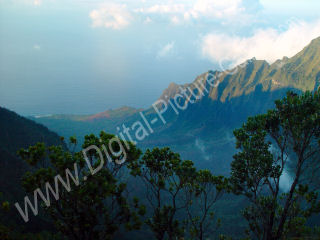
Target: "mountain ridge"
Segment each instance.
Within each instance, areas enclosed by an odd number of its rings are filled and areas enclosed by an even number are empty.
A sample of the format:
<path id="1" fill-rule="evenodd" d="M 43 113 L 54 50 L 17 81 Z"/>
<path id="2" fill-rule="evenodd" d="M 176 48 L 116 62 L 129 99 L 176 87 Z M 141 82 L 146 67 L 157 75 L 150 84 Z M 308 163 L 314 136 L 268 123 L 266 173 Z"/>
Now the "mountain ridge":
<path id="1" fill-rule="evenodd" d="M 21 185 L 21 178 L 26 172 L 32 170 L 29 165 L 18 156 L 17 151 L 22 148 L 26 148 L 39 142 L 44 142 L 47 146 L 58 145 L 66 146 L 57 134 L 53 132 L 43 125 L 21 116 L 5 108 L 0 107 L 0 124 L 1 128 L 0 133 L 0 192 L 3 194 L 0 197 L 0 202 L 5 201 L 9 201 L 11 205 L 23 198 L 26 194 Z M 22 224 L 22 219 L 17 213 L 15 208 L 10 208 L 10 210 L 3 219 L 0 219 L 0 224 L 5 223 L 9 225 L 14 229 Z M 41 227 L 47 226 L 48 223 L 42 219 L 35 219 L 35 220 L 26 225 L 22 226 L 32 231 Z"/>
<path id="2" fill-rule="evenodd" d="M 200 83 L 209 90 L 208 96 L 213 100 L 217 100 L 224 102 L 228 99 L 252 93 L 257 85 L 262 84 L 262 91 L 273 91 L 280 88 L 285 88 L 287 87 L 299 89 L 303 91 L 309 90 L 310 91 L 317 89 L 320 84 L 320 36 L 319 38 L 314 39 L 305 47 L 299 52 L 291 58 L 284 57 L 275 61 L 274 63 L 270 64 L 265 60 L 257 60 L 254 58 L 250 59 L 239 65 L 229 70 L 221 71 L 209 71 L 199 75 L 192 83 L 180 85 L 172 83 L 163 92 L 159 99 L 167 101 L 173 98 L 179 91 L 180 87 L 185 88 L 190 87 L 191 91 L 195 89 L 195 83 Z M 206 81 L 211 77 L 215 77 L 219 84 L 217 88 L 210 86 Z M 203 87 L 199 89 L 202 91 Z"/>
<path id="3" fill-rule="evenodd" d="M 188 88 L 195 90 L 195 84 L 200 83 L 200 87 L 196 87 L 202 91 L 206 88 L 209 93 L 205 95 L 215 102 L 217 100 L 223 102 L 242 95 L 247 95 L 253 92 L 258 85 L 261 85 L 263 91 L 273 91 L 282 88 L 294 88 L 304 91 L 309 90 L 311 91 L 317 89 L 320 85 L 320 37 L 314 39 L 300 51 L 291 58 L 285 56 L 270 64 L 265 60 L 258 60 L 255 58 L 249 59 L 231 69 L 222 71 L 210 70 L 197 76 L 191 83 L 179 84 L 172 82 L 163 91 L 158 99 L 166 101 L 173 98 L 176 94 L 180 92 L 180 88 Z M 86 115 L 79 115 L 55 114 L 36 118 L 67 119 L 75 121 L 92 121 L 116 118 L 124 118 L 129 117 L 136 113 L 147 109 L 124 106 L 119 108 L 111 109 L 98 113 Z M 207 80 L 214 77 L 219 84 L 218 87 L 213 87 L 208 84 Z"/>
<path id="4" fill-rule="evenodd" d="M 167 123 L 156 121 L 152 126 L 154 134 L 149 134 L 143 141 L 139 141 L 139 147 L 144 149 L 157 146 L 168 146 L 180 153 L 185 158 L 193 160 L 198 164 L 219 164 L 227 174 L 230 161 L 235 150 L 232 135 L 233 129 L 238 128 L 250 116 L 261 114 L 274 107 L 274 101 L 283 97 L 288 90 L 299 92 L 307 90 L 314 90 L 317 86 L 320 76 L 320 37 L 312 42 L 301 51 L 291 58 L 284 57 L 271 64 L 264 60 L 251 59 L 232 69 L 221 72 L 211 70 L 198 76 L 193 82 L 180 85 L 172 83 L 163 92 L 160 97 L 160 105 L 172 99 L 171 104 L 175 104 L 174 96 L 180 92 L 182 88 L 188 88 L 201 98 L 192 97 L 183 99 L 178 97 L 182 107 L 181 101 L 192 101 L 185 110 L 179 110 L 178 115 L 167 102 L 167 111 L 163 115 Z M 93 121 L 74 121 L 67 119 L 40 118 L 35 120 L 66 137 L 75 135 L 81 140 L 84 135 L 92 133 L 97 134 L 102 130 L 118 135 L 124 125 L 131 128 L 136 121 L 143 122 L 139 110 L 131 115 L 121 118 L 114 119 L 110 118 L 103 118 Z M 152 106 L 140 112 L 150 121 L 160 117 Z M 206 143 L 205 148 L 196 147 L 200 143 Z M 211 158 L 207 157 L 207 153 L 211 153 Z M 189 91 L 187 95 L 191 96 Z"/>
<path id="5" fill-rule="evenodd" d="M 101 120 L 104 119 L 119 118 L 119 119 L 128 117 L 135 113 L 144 110 L 141 108 L 135 108 L 127 106 L 123 106 L 119 108 L 111 109 L 101 112 L 93 114 L 80 115 L 74 114 L 52 114 L 40 116 L 32 116 L 29 118 L 36 119 L 43 119 L 48 118 L 57 119 L 68 119 L 74 121 L 86 122 L 86 121 L 90 122 L 91 121 Z"/>

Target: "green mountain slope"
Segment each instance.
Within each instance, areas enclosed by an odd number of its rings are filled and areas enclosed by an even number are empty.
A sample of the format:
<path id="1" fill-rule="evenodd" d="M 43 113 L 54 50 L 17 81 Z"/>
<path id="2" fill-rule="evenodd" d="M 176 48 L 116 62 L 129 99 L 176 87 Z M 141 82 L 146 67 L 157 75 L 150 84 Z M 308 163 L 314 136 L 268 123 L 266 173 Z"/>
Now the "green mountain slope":
<path id="1" fill-rule="evenodd" d="M 1 125 L 0 134 L 0 190 L 3 194 L 0 200 L 9 201 L 11 206 L 17 201 L 21 201 L 25 194 L 22 188 L 20 179 L 28 169 L 27 165 L 17 156 L 16 152 L 21 148 L 26 148 L 38 142 L 44 142 L 48 145 L 57 145 L 61 144 L 59 136 L 55 133 L 48 130 L 48 128 L 35 122 L 20 116 L 13 112 L 0 107 L 0 127 Z M 22 220 L 21 218 L 13 208 L 12 208 L 9 214 L 6 214 L 7 218 L 5 220 L 7 225 L 14 225 Z M 30 229 L 35 229 L 37 224 L 41 224 L 41 220 L 39 222 L 26 225 Z"/>
<path id="2" fill-rule="evenodd" d="M 315 39 L 301 51 L 291 58 L 284 57 L 282 60 L 278 60 L 271 65 L 267 62 L 263 60 L 257 60 L 254 58 L 243 63 L 230 70 L 227 70 L 223 72 L 215 71 L 210 71 L 197 77 L 193 83 L 189 84 L 181 85 L 181 87 L 189 87 L 193 90 L 195 87 L 195 83 L 200 83 L 206 87 L 209 91 L 208 97 L 209 97 L 213 100 L 218 100 L 222 102 L 237 97 L 251 93 L 254 91 L 257 85 L 262 85 L 262 91 L 272 91 L 283 88 L 295 88 L 303 91 L 312 90 L 319 86 L 320 78 L 320 37 Z M 164 96 L 171 98 L 179 91 L 179 85 L 171 83 L 160 98 L 165 99 Z M 216 81 L 220 83 L 218 88 L 212 87 L 206 82 L 208 77 L 215 77 Z"/>
<path id="3" fill-rule="evenodd" d="M 142 109 L 137 109 L 129 107 L 122 107 L 118 109 L 103 111 L 105 112 L 89 115 L 63 115 L 61 114 L 31 117 L 28 117 L 32 120 L 42 124 L 46 126 L 50 129 L 56 132 L 60 135 L 66 137 L 74 136 L 78 138 L 80 142 L 79 147 L 81 147 L 81 141 L 85 135 L 93 133 L 98 134 L 102 130 L 112 133 L 116 133 L 116 127 L 127 121 L 128 119 L 142 111 Z"/>
<path id="4" fill-rule="evenodd" d="M 197 99 L 193 97 L 189 98 L 196 103 L 189 104 L 186 110 L 180 111 L 178 115 L 169 107 L 164 116 L 168 123 L 164 124 L 159 121 L 152 125 L 154 132 L 138 143 L 140 147 L 144 148 L 156 146 L 169 146 L 181 153 L 184 158 L 188 158 L 207 167 L 219 166 L 219 171 L 228 172 L 229 163 L 235 148 L 232 137 L 232 130 L 242 124 L 248 116 L 262 113 L 274 106 L 274 100 L 282 98 L 288 89 L 296 91 L 315 90 L 320 84 L 320 38 L 317 38 L 292 58 L 285 57 L 272 64 L 262 60 L 251 59 L 232 69 L 221 72 L 217 71 L 209 71 L 200 75 L 192 83 L 181 85 L 171 83 L 160 97 L 163 101 L 174 100 L 174 96 L 180 92 L 180 88 L 189 88 L 200 97 Z M 101 129 L 113 133 L 118 133 L 117 127 L 121 128 L 122 123 L 129 127 L 136 121 L 141 121 L 140 110 L 131 110 L 122 117 L 116 117 L 104 114 L 99 114 L 91 122 L 79 117 L 75 120 L 68 117 L 49 117 L 34 119 L 62 135 L 69 136 L 76 135 L 81 139 L 84 135 L 92 132 L 97 134 Z M 153 108 L 151 107 L 142 112 L 149 121 L 158 117 Z M 213 79 L 217 86 L 212 86 L 207 82 Z M 204 95 L 199 95 L 201 91 Z"/>

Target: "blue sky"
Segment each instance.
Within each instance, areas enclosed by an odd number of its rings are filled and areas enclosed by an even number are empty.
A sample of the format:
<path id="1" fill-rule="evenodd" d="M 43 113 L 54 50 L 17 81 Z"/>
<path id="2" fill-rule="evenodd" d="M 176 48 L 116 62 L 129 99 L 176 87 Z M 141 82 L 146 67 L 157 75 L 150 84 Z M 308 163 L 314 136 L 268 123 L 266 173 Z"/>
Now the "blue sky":
<path id="1" fill-rule="evenodd" d="M 62 113 L 83 114 L 100 112 L 107 109 L 120 107 L 126 105 L 136 107 L 148 107 L 157 99 L 170 82 L 183 83 L 191 82 L 198 75 L 210 69 L 224 69 L 254 57 L 272 62 L 284 56 L 291 56 L 298 52 L 314 38 L 320 35 L 320 1 L 312 0 L 307 1 L 287 0 L 278 1 L 272 0 L 188 0 L 166 0 L 162 1 L 136 0 L 115 1 L 84 0 L 0 0 L 0 105 L 16 111 L 24 115 Z"/>

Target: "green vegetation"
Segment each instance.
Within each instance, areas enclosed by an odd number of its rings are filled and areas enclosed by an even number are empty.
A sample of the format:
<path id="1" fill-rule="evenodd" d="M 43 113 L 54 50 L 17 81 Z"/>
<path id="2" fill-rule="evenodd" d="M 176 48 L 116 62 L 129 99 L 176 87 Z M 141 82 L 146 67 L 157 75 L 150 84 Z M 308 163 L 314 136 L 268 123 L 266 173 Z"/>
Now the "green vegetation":
<path id="1" fill-rule="evenodd" d="M 296 237 L 303 236 L 305 229 L 306 218 L 316 213 L 320 213 L 319 188 L 313 184 L 319 180 L 320 148 L 320 94 L 307 92 L 299 96 L 289 91 L 285 98 L 276 102 L 276 108 L 265 114 L 249 118 L 243 127 L 234 131 L 237 141 L 236 145 L 240 152 L 236 154 L 231 165 L 232 171 L 230 179 L 234 193 L 244 195 L 249 199 L 251 204 L 244 210 L 244 217 L 249 222 L 250 236 L 254 236 L 260 239 L 283 239 L 289 236 Z M 281 177 L 286 169 L 292 174 L 292 181 L 287 191 L 281 191 Z"/>
<path id="2" fill-rule="evenodd" d="M 46 189 L 45 208 L 45 212 L 49 215 L 59 232 L 70 239 L 111 239 L 124 223 L 127 229 L 135 229 L 140 227 L 140 223 L 137 212 L 141 212 L 141 207 L 136 199 L 131 201 L 126 195 L 126 183 L 121 181 L 120 174 L 122 169 L 125 165 L 130 163 L 130 159 L 134 159 L 141 154 L 133 145 L 130 146 L 131 151 L 127 153 L 129 155 L 127 161 L 121 165 L 106 160 L 102 170 L 91 176 L 82 152 L 74 152 L 66 151 L 60 146 L 53 146 L 46 148 L 44 144 L 38 144 L 27 149 L 19 151 L 20 156 L 33 167 L 32 172 L 27 172 L 23 179 L 22 183 L 27 192 L 32 193 L 36 188 Z M 67 174 L 66 169 L 74 169 L 75 172 L 73 180 L 75 185 L 66 189 L 60 186 L 59 191 L 55 187 L 55 190 L 49 189 L 48 183 L 55 186 L 58 173 L 62 178 L 67 178 Z M 87 155 L 93 168 L 99 167 L 101 159 L 96 157 L 97 153 L 90 151 Z M 100 145 L 104 144 L 108 145 L 113 136 L 102 132 L 100 136 L 101 141 Z M 96 138 L 92 136 L 88 136 L 84 145 L 92 143 Z M 70 146 L 73 150 L 76 143 L 76 138 L 70 138 Z M 42 167 L 47 158 L 50 162 L 49 167 Z M 56 201 L 53 201 L 53 195 Z"/>
<path id="3" fill-rule="evenodd" d="M 17 154 L 17 151 L 21 148 L 26 148 L 39 142 L 43 142 L 49 145 L 61 145 L 60 137 L 55 133 L 49 130 L 45 127 L 21 116 L 9 110 L 0 107 L 0 124 L 1 128 L 0 135 L 0 192 L 2 192 L 2 196 L 0 196 L 0 203 L 8 201 L 10 204 L 10 208 L 3 214 L 0 213 L 0 225 L 6 225 L 8 229 L 26 232 L 32 231 L 33 233 L 39 229 L 51 230 L 51 223 L 48 223 L 47 218 L 39 218 L 34 220 L 32 224 L 23 224 L 21 217 L 17 214 L 16 210 L 13 206 L 14 202 L 24 197 L 25 193 L 21 185 L 21 178 L 29 169 L 28 164 L 21 160 Z"/>
<path id="4" fill-rule="evenodd" d="M 42 215 L 49 217 L 58 232 L 69 239 L 114 239 L 118 231 L 131 231 L 139 229 L 144 222 L 157 239 L 173 239 L 186 236 L 203 240 L 208 233 L 212 233 L 208 226 L 213 224 L 209 220 L 214 218 L 213 205 L 222 195 L 228 183 L 222 176 L 216 177 L 211 174 L 209 170 L 203 170 L 197 171 L 192 161 L 182 161 L 177 153 L 173 153 L 169 148 L 147 150 L 141 158 L 141 151 L 132 144 L 121 142 L 127 147 L 126 160 L 123 164 L 116 164 L 116 157 L 111 160 L 107 158 L 102 161 L 96 151 L 92 151 L 87 154 L 92 169 L 97 169 L 103 161 L 103 166 L 95 175 L 91 174 L 82 152 L 75 152 L 66 150 L 61 146 L 54 146 L 46 147 L 44 143 L 39 143 L 26 149 L 21 149 L 18 154 L 33 168 L 23 176 L 22 184 L 31 197 L 35 191 L 41 197 Z M 94 145 L 105 151 L 104 146 L 108 146 L 114 135 L 101 132 L 100 136 L 90 135 L 85 138 L 83 148 Z M 147 206 L 140 204 L 138 198 L 129 194 L 132 190 L 129 183 L 129 179 L 137 183 L 141 181 L 145 184 L 139 197 L 148 200 Z M 69 148 L 75 150 L 76 138 L 70 138 Z M 114 142 L 113 150 L 121 147 Z M 73 169 L 74 173 L 69 173 L 65 170 Z M 57 183 L 65 187 L 56 188 Z M 64 180 L 58 180 L 57 176 L 64 178 Z M 74 184 L 70 185 L 69 176 Z M 29 213 L 28 219 L 32 218 Z"/>
<path id="5" fill-rule="evenodd" d="M 187 235 L 193 239 L 205 239 L 208 233 L 212 234 L 212 229 L 209 229 L 210 222 L 209 218 L 213 219 L 214 214 L 213 207 L 218 198 L 221 197 L 227 185 L 226 180 L 221 176 L 217 177 L 212 175 L 209 170 L 203 170 L 197 171 L 192 161 L 187 160 L 182 161 L 179 155 L 173 152 L 168 148 L 160 149 L 156 148 L 151 151 L 148 149 L 140 161 L 131 166 L 133 176 L 139 176 L 144 184 L 146 191 L 146 197 L 149 203 L 148 211 L 151 211 L 151 216 L 146 222 L 154 234 L 156 239 L 164 239 L 166 235 L 171 239 L 183 238 Z"/>
<path id="6" fill-rule="evenodd" d="M 78 140 L 72 136 L 66 145 L 62 137 L 59 144 L 33 143 L 30 147 L 19 150 L 19 155 L 26 165 L 22 185 L 31 200 L 35 192 L 38 194 L 39 212 L 35 216 L 29 205 L 28 219 L 31 223 L 37 219 L 46 220 L 50 227 L 29 231 L 6 223 L 6 214 L 14 209 L 14 204 L 1 196 L 1 216 L 0 239 L 121 239 L 197 239 L 201 240 L 209 238 L 220 239 L 260 239 L 264 240 L 319 238 L 319 224 L 320 202 L 319 190 L 320 168 L 320 94 L 316 92 L 308 92 L 298 95 L 289 91 L 286 97 L 276 102 L 276 107 L 266 113 L 249 118 L 241 128 L 234 130 L 237 152 L 231 165 L 231 177 L 217 176 L 207 169 L 197 169 L 193 161 L 181 159 L 180 155 L 166 147 L 149 149 L 143 152 L 131 143 L 120 140 L 113 141 L 114 135 L 101 132 L 99 136 L 92 134 L 84 138 L 82 148 L 87 149 L 91 146 L 97 146 L 87 151 L 87 157 L 76 147 Z M 230 223 L 222 214 L 227 211 L 238 212 L 239 208 L 227 209 L 230 202 L 240 201 L 244 198 L 250 201 L 243 202 L 243 218 L 235 218 L 239 225 L 246 223 L 248 228 L 245 232 L 222 232 L 221 229 L 228 229 Z M 286 189 L 282 186 L 283 176 L 286 171 L 292 179 Z M 99 155 L 99 151 L 104 153 L 103 158 Z M 112 150 L 121 154 L 112 154 Z M 225 209 L 217 209 L 221 205 Z"/>

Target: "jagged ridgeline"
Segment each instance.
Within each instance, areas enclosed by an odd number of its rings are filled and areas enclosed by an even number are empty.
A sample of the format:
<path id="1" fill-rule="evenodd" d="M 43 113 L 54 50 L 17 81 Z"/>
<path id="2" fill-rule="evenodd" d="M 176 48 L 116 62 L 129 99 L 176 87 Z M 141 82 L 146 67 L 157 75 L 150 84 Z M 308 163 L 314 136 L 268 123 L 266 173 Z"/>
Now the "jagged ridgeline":
<path id="1" fill-rule="evenodd" d="M 315 89 L 320 86 L 320 37 L 313 41 L 300 52 L 291 58 L 286 57 L 271 64 L 263 60 L 252 59 L 232 69 L 224 71 L 209 71 L 198 76 L 195 81 L 189 84 L 179 85 L 172 82 L 159 98 L 166 101 L 174 98 L 175 94 L 179 93 L 181 88 L 189 88 L 197 93 L 196 85 L 197 83 L 201 92 L 205 86 L 204 95 L 197 99 L 178 115 L 169 107 L 164 116 L 167 122 L 164 126 L 160 120 L 153 126 L 154 132 L 137 145 L 143 148 L 158 146 L 169 146 L 174 150 L 180 152 L 183 157 L 190 159 L 205 167 L 220 166 L 219 172 L 227 173 L 234 149 L 232 134 L 233 129 L 240 126 L 250 116 L 256 115 L 274 107 L 274 101 L 283 97 L 289 89 L 298 92 Z M 85 116 L 56 115 L 33 118 L 32 119 L 67 137 L 75 135 L 81 140 L 85 134 L 92 133 L 98 134 L 102 130 L 117 134 L 117 128 L 124 124 L 128 126 L 141 118 L 139 112 L 143 112 L 147 119 L 152 119 L 157 116 L 153 107 L 144 110 L 125 107 L 118 109 L 98 114 Z M 219 83 L 217 87 L 210 86 L 206 80 L 213 77 Z M 201 145 L 205 142 L 205 146 Z"/>
<path id="2" fill-rule="evenodd" d="M 243 95 L 247 95 L 253 92 L 259 84 L 261 85 L 263 91 L 274 91 L 278 89 L 290 87 L 304 91 L 309 90 L 313 90 L 320 86 L 320 37 L 315 39 L 300 52 L 291 58 L 286 57 L 271 64 L 264 60 L 251 59 L 239 65 L 232 69 L 223 72 L 215 71 L 210 71 L 199 76 L 195 81 L 196 82 L 202 81 L 210 90 L 208 97 L 213 100 L 217 100 L 224 102 Z M 165 95 L 172 97 L 179 91 L 179 85 L 172 83 L 164 92 L 161 98 L 164 98 Z M 211 87 L 205 83 L 207 77 L 209 73 L 216 76 L 221 85 L 217 88 Z M 189 87 L 194 89 L 194 83 L 182 85 L 185 87 Z"/>

